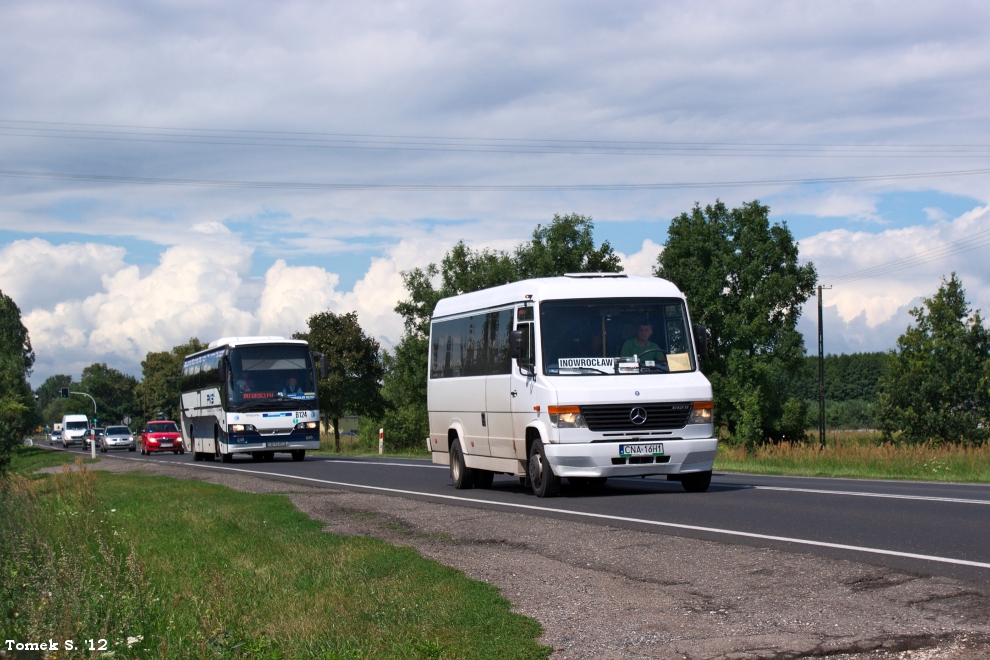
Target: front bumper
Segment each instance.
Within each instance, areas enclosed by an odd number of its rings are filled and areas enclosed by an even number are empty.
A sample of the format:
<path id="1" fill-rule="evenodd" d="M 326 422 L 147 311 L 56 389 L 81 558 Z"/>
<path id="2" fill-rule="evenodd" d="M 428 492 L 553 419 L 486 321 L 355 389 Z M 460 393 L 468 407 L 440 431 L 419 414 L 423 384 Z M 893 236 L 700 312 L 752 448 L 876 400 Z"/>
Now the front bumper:
<path id="1" fill-rule="evenodd" d="M 128 449 L 136 447 L 135 440 L 131 439 L 119 439 L 107 438 L 103 443 L 107 449 Z"/>
<path id="2" fill-rule="evenodd" d="M 624 440 L 620 442 L 571 443 L 549 443 L 542 445 L 555 475 L 562 477 L 610 477 L 661 474 L 675 474 L 710 471 L 714 462 L 718 442 L 717 438 L 658 440 Z M 650 444 L 663 443 L 663 456 L 655 457 L 649 462 L 634 462 L 619 455 L 619 444 Z"/>
<path id="3" fill-rule="evenodd" d="M 257 432 L 240 434 L 231 433 L 225 446 L 227 453 L 250 453 L 262 451 L 272 451 L 281 452 L 297 450 L 317 450 L 321 447 L 319 437 L 315 430 L 295 431 L 283 434 L 267 434 L 263 435 Z"/>

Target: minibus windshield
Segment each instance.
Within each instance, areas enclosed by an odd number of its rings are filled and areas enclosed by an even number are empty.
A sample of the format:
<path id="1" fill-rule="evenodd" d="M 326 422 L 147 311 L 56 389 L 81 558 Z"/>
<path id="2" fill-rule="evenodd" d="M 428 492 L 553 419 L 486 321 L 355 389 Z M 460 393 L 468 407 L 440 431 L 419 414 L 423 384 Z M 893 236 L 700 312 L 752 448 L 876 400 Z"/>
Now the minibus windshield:
<path id="1" fill-rule="evenodd" d="M 685 307 L 681 299 L 638 298 L 598 299 L 543 301 L 539 306 L 544 374 L 553 375 L 603 375 L 658 374 L 692 371 L 695 367 Z"/>

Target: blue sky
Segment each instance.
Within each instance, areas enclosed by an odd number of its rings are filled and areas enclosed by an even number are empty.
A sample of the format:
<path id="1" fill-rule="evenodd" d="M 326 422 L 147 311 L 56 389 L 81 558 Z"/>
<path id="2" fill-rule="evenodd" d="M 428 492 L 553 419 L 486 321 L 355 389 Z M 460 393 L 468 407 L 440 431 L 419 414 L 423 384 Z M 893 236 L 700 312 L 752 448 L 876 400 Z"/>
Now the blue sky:
<path id="1" fill-rule="evenodd" d="M 648 274 L 672 216 L 719 198 L 731 206 L 758 198 L 801 240 L 801 253 L 831 278 L 962 241 L 989 226 L 990 173 L 900 179 L 889 175 L 986 169 L 990 154 L 990 8 L 984 3 L 705 3 L 548 3 L 254 2 L 225 5 L 40 1 L 0 5 L 0 197 L 0 287 L 20 304 L 39 357 L 34 381 L 102 360 L 136 374 L 143 354 L 198 336 L 253 332 L 292 333 L 314 310 L 356 311 L 366 329 L 388 347 L 402 334 L 392 307 L 403 295 L 400 271 L 439 260 L 455 241 L 509 250 L 558 212 L 593 216 L 597 235 L 623 254 L 630 271 Z M 951 251 L 885 277 L 844 283 L 826 297 L 829 351 L 878 350 L 892 347 L 913 306 L 951 269 L 960 273 L 975 305 L 990 309 L 988 273 L 980 251 L 957 255 Z M 485 190 L 462 186 L 701 183 L 706 186 L 642 190 Z M 354 191 L 321 189 L 288 184 L 368 184 Z M 374 188 L 379 185 L 446 186 L 441 190 Z M 217 182 L 264 182 L 264 186 L 234 187 Z M 807 313 L 800 328 L 814 332 Z"/>

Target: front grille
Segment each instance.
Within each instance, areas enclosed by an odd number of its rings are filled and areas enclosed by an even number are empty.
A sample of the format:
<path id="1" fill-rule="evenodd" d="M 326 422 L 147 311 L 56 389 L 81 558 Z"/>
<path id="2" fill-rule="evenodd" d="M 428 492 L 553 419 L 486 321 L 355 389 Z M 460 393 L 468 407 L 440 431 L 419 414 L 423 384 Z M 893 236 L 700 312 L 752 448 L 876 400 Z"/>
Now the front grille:
<path id="1" fill-rule="evenodd" d="M 686 425 L 693 406 L 693 402 L 678 402 L 674 403 L 612 404 L 581 406 L 581 411 L 590 430 L 597 432 L 610 431 L 624 431 L 680 429 Z M 637 408 L 643 408 L 646 413 L 646 421 L 638 425 L 632 421 L 631 412 Z"/>

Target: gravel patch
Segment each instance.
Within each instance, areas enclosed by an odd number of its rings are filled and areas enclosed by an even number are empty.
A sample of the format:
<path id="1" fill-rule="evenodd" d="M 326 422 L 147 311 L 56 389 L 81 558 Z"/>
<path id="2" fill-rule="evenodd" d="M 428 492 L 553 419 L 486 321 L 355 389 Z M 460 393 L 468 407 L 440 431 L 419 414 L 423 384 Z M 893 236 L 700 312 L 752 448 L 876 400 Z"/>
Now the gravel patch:
<path id="1" fill-rule="evenodd" d="M 397 544 L 411 546 L 426 556 L 497 586 L 518 612 L 537 619 L 544 627 L 542 642 L 555 649 L 552 658 L 621 658 L 769 660 L 820 657 L 841 659 L 984 660 L 990 657 L 990 599 L 972 585 L 960 580 L 912 573 L 857 562 L 520 514 L 435 503 L 382 495 L 304 486 L 267 478 L 167 464 L 115 460 L 111 458 L 89 467 L 117 472 L 134 471 L 216 483 L 247 492 L 284 494 L 302 511 L 325 524 L 324 530 L 339 534 L 372 536 Z"/>

